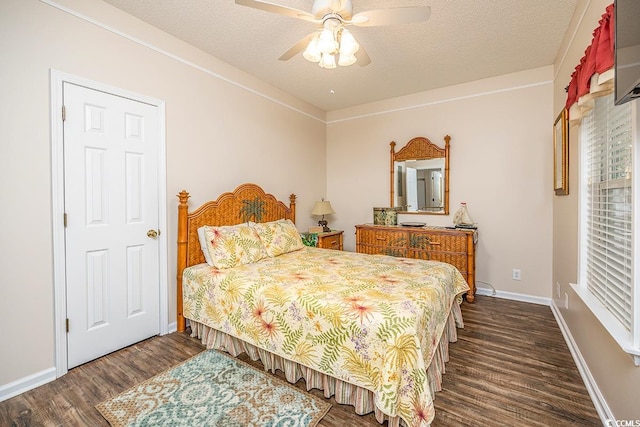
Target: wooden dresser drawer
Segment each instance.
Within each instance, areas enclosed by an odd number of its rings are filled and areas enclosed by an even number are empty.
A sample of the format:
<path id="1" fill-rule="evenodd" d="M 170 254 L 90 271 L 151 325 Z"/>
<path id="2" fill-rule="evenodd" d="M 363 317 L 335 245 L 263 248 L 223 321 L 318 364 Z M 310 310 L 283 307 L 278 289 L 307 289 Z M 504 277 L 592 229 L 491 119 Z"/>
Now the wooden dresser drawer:
<path id="1" fill-rule="evenodd" d="M 360 253 L 378 254 L 446 262 L 456 267 L 464 277 L 471 288 L 467 294 L 467 300 L 473 303 L 475 292 L 475 250 L 477 239 L 477 230 L 450 229 L 441 227 L 428 227 L 414 228 L 398 226 L 383 226 L 368 224 L 356 225 L 356 251 Z"/>
<path id="2" fill-rule="evenodd" d="M 361 253 L 381 255 L 386 255 L 398 257 L 408 257 L 408 249 L 401 247 L 384 246 L 362 245 L 358 245 L 357 252 Z"/>
<path id="3" fill-rule="evenodd" d="M 450 253 L 445 252 L 425 251 L 419 250 L 421 251 L 413 251 L 411 258 L 445 262 L 454 265 L 465 277 L 467 273 L 468 263 L 467 253 L 460 254 Z"/>
<path id="4" fill-rule="evenodd" d="M 362 229 L 360 235 L 359 243 L 369 246 L 374 246 L 407 247 L 409 233 L 401 230 L 393 231 L 382 229 L 379 230 L 375 229 Z"/>
<path id="5" fill-rule="evenodd" d="M 412 249 L 445 252 L 454 252 L 461 253 L 466 255 L 467 251 L 467 240 L 466 235 L 445 234 L 437 233 L 430 233 L 411 233 L 409 237 L 409 247 Z"/>
<path id="6" fill-rule="evenodd" d="M 361 253 L 389 255 L 399 257 L 408 257 L 408 241 L 409 233 L 405 231 L 401 230 L 369 229 L 361 229 L 359 232 L 356 251 Z"/>

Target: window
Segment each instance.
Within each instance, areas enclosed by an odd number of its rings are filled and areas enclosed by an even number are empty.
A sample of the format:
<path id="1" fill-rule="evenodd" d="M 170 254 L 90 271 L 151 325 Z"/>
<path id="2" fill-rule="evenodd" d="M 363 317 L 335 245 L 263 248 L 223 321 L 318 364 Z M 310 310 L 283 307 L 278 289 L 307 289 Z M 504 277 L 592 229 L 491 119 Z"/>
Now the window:
<path id="1" fill-rule="evenodd" d="M 595 99 L 594 108 L 582 118 L 580 142 L 581 151 L 580 172 L 581 177 L 580 196 L 581 232 L 579 285 L 576 290 L 598 318 L 625 350 L 634 356 L 636 364 L 640 364 L 640 332 L 638 306 L 634 301 L 639 291 L 635 278 L 634 235 L 637 231 L 634 225 L 634 194 L 638 186 L 634 184 L 634 160 L 637 144 L 634 130 L 632 102 L 615 107 L 613 103 L 613 94 Z"/>
<path id="2" fill-rule="evenodd" d="M 632 164 L 631 123 L 630 104 L 625 104 L 614 108 L 611 97 L 603 97 L 596 100 L 593 111 L 583 118 L 582 131 L 582 148 L 584 152 L 583 162 L 585 185 L 583 191 L 585 205 L 586 227 L 585 233 L 586 245 L 586 282 L 589 289 L 611 312 L 623 325 L 627 330 L 631 330 L 631 294 L 633 252 L 632 247 L 632 197 L 631 172 Z"/>

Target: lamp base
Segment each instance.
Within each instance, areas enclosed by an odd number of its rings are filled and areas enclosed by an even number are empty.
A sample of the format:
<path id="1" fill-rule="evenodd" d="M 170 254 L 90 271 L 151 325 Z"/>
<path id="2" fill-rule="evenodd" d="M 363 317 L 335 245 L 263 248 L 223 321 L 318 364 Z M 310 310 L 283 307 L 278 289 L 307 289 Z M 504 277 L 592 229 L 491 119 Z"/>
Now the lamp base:
<path id="1" fill-rule="evenodd" d="M 318 220 L 318 225 L 323 227 L 323 232 L 330 232 L 331 230 L 327 225 L 327 221 L 325 220 L 320 220 L 319 222 Z"/>

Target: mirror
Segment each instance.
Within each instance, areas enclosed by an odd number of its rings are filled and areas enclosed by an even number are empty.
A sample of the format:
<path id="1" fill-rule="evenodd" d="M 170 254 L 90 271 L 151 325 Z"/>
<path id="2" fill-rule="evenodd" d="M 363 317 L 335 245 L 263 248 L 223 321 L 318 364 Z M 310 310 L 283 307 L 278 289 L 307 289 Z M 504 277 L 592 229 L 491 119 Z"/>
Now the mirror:
<path id="1" fill-rule="evenodd" d="M 450 136 L 444 136 L 445 148 L 440 148 L 424 137 L 417 137 L 412 139 L 401 149 L 396 154 L 395 149 L 396 142 L 391 141 L 390 182 L 390 207 L 401 207 L 401 213 L 411 213 L 449 215 L 449 148 Z"/>

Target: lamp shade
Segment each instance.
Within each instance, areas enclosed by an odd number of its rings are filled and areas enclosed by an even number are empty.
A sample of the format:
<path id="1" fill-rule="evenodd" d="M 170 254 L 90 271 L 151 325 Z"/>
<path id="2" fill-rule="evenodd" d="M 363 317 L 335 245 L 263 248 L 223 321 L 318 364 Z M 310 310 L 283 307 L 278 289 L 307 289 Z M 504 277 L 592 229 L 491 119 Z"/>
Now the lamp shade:
<path id="1" fill-rule="evenodd" d="M 320 52 L 324 54 L 330 54 L 335 52 L 338 48 L 338 44 L 334 37 L 333 32 L 329 29 L 325 28 L 321 33 L 318 39 L 317 43 L 317 47 Z"/>
<path id="2" fill-rule="evenodd" d="M 318 35 L 315 35 L 309 43 L 307 47 L 303 53 L 304 58 L 311 62 L 319 62 L 321 58 L 321 53 L 318 47 Z"/>
<path id="3" fill-rule="evenodd" d="M 352 54 L 345 54 L 339 53 L 338 65 L 343 66 L 348 66 L 353 64 L 357 62 L 357 58 Z"/>
<path id="4" fill-rule="evenodd" d="M 320 215 L 335 214 L 335 212 L 331 206 L 330 202 L 328 201 L 323 200 L 321 201 L 317 201 L 312 211 L 312 215 Z"/>
<path id="5" fill-rule="evenodd" d="M 329 54 L 323 53 L 320 60 L 319 65 L 322 68 L 328 69 L 332 69 L 336 68 L 336 64 L 335 57 L 333 54 Z"/>
<path id="6" fill-rule="evenodd" d="M 359 45 L 353 36 L 350 31 L 345 28 L 342 30 L 341 34 L 339 52 L 340 50 L 340 54 L 349 54 L 354 55 L 359 49 Z"/>

